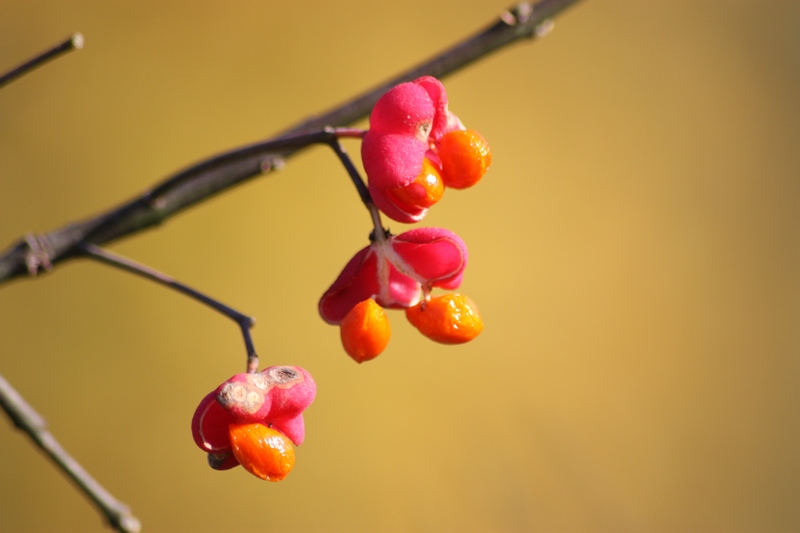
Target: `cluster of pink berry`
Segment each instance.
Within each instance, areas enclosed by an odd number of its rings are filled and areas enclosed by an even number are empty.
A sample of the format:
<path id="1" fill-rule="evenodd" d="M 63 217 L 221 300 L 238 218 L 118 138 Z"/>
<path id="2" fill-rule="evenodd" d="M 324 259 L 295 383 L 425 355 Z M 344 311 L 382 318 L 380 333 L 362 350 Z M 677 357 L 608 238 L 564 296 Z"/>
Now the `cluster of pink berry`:
<path id="1" fill-rule="evenodd" d="M 353 257 L 319 302 L 319 312 L 326 322 L 340 325 L 343 345 L 348 354 L 359 363 L 374 358 L 385 349 L 391 332 L 384 308 L 403 308 L 409 321 L 430 339 L 447 344 L 464 343 L 476 337 L 484 327 L 476 306 L 469 298 L 455 293 L 431 298 L 432 288 L 453 289 L 460 287 L 467 261 L 467 249 L 462 239 L 445 228 L 417 228 L 395 236 L 376 226 L 370 244 Z M 448 111 L 446 93 L 440 82 L 430 76 L 393 87 L 375 105 L 362 145 L 362 157 L 374 206 L 392 219 L 404 223 L 420 222 L 430 207 L 441 199 L 445 187 L 466 188 L 478 182 L 490 165 L 491 157 L 487 142 L 473 130 L 466 130 L 456 116 Z M 303 411 L 313 402 L 317 388 L 310 374 L 300 367 L 277 366 L 255 373 L 236 374 L 207 395 L 198 406 L 192 421 L 192 433 L 196 444 L 207 453 L 210 467 L 222 471 L 240 465 L 260 479 L 281 481 L 295 465 L 293 445 L 300 445 L 305 438 Z"/>
<path id="2" fill-rule="evenodd" d="M 372 359 L 383 351 L 390 339 L 390 326 L 383 308 L 405 308 L 408 320 L 425 335 L 436 341 L 450 344 L 466 342 L 476 337 L 483 329 L 482 320 L 475 304 L 462 294 L 452 294 L 431 298 L 432 288 L 455 289 L 460 286 L 467 260 L 467 247 L 454 232 L 440 228 L 419 228 L 395 236 L 375 230 L 370 245 L 359 251 L 350 261 L 319 302 L 319 312 L 326 322 L 340 325 L 342 341 L 346 351 L 357 363 Z M 487 143 L 477 132 L 465 129 L 460 120 L 449 111 L 445 89 L 436 78 L 423 77 L 414 81 L 395 86 L 378 100 L 370 117 L 370 129 L 363 138 L 362 158 L 368 181 L 370 195 L 376 207 L 391 219 L 404 223 L 414 223 L 423 219 L 429 208 L 441 199 L 446 187 L 461 189 L 472 186 L 480 180 L 491 164 L 491 153 Z"/>
<path id="3" fill-rule="evenodd" d="M 294 452 L 292 444 L 299 445 L 303 442 L 305 434 L 303 412 L 313 401 L 316 393 L 316 385 L 310 374 L 300 367 L 284 366 L 268 367 L 261 372 L 236 374 L 207 395 L 196 409 L 192 422 L 192 432 L 195 443 L 207 453 L 210 466 L 217 470 L 226 470 L 240 465 L 257 477 L 271 481 L 281 481 L 294 466 Z"/>

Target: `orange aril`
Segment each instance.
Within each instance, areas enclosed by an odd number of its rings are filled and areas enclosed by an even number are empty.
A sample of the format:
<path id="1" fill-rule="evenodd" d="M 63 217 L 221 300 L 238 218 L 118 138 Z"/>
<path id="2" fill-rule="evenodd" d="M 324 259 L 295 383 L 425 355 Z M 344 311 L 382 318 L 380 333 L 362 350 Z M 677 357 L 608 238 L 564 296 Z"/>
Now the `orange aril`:
<path id="1" fill-rule="evenodd" d="M 409 321 L 425 336 L 435 341 L 445 344 L 459 344 L 467 342 L 478 336 L 483 329 L 483 322 L 477 307 L 473 301 L 466 296 L 456 293 L 431 298 L 405 310 Z"/>
<path id="2" fill-rule="evenodd" d="M 371 298 L 359 303 L 351 309 L 342 321 L 340 325 L 341 340 L 346 352 L 357 362 L 361 363 L 375 358 L 387 347 L 391 334 L 390 325 L 384 309 Z"/>
<path id="3" fill-rule="evenodd" d="M 436 166 L 429 160 L 426 157 L 423 161 L 422 170 L 414 180 L 405 186 L 389 189 L 388 193 L 391 197 L 394 203 L 402 210 L 406 212 L 413 212 L 431 207 L 440 200 L 444 193 L 445 187 L 441 176 Z"/>
<path id="4" fill-rule="evenodd" d="M 250 473 L 261 479 L 271 481 L 279 481 L 285 478 L 294 466 L 295 458 L 293 446 L 289 439 L 278 431 L 259 423 L 234 423 L 229 425 L 229 437 L 233 453 L 239 463 Z"/>
<path id="5" fill-rule="evenodd" d="M 490 167 L 491 161 L 491 151 L 487 142 L 480 134 L 473 130 L 457 130 L 449 132 L 442 137 L 439 146 L 439 154 L 442 169 L 441 176 L 444 183 L 447 187 L 462 189 L 470 187 L 476 184 Z"/>

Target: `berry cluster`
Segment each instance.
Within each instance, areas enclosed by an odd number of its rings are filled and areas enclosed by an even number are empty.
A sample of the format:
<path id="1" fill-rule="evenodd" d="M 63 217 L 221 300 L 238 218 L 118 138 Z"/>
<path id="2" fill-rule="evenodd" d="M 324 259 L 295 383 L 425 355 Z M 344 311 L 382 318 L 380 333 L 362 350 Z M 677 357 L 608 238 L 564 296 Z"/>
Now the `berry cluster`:
<path id="1" fill-rule="evenodd" d="M 427 337 L 445 344 L 464 343 L 474 338 L 482 331 L 483 325 L 477 307 L 469 298 L 458 294 L 430 297 L 432 288 L 456 289 L 460 286 L 467 260 L 467 247 L 454 232 L 440 228 L 419 228 L 394 236 L 376 226 L 370 245 L 357 252 L 319 301 L 319 312 L 326 322 L 340 325 L 343 345 L 347 353 L 359 363 L 374 358 L 384 350 L 390 337 L 390 328 L 384 308 L 404 308 L 409 321 Z M 404 223 L 414 223 L 423 219 L 430 208 L 440 200 L 447 187 L 462 189 L 477 184 L 491 164 L 491 153 L 487 143 L 476 131 L 466 129 L 458 118 L 449 111 L 445 89 L 436 78 L 424 77 L 394 87 L 381 97 L 372 111 L 369 131 L 364 135 L 361 152 L 371 198 L 377 208 L 391 219 Z"/>
<path id="2" fill-rule="evenodd" d="M 282 480 L 294 466 L 294 452 L 292 444 L 299 445 L 303 442 L 305 435 L 303 412 L 313 401 L 316 393 L 316 385 L 310 374 L 300 367 L 286 366 L 274 366 L 257 373 L 236 374 L 206 396 L 196 410 L 192 420 L 192 432 L 195 443 L 207 453 L 210 466 L 217 470 L 226 470 L 241 464 L 248 472 L 262 479 L 273 481 Z"/>
<path id="3" fill-rule="evenodd" d="M 340 325 L 342 342 L 347 353 L 359 363 L 377 357 L 386 347 L 392 332 L 384 308 L 404 309 L 408 319 L 421 333 L 439 343 L 456 344 L 472 340 L 484 329 L 476 304 L 465 296 L 453 293 L 431 298 L 433 288 L 456 289 L 461 285 L 468 256 L 464 241 L 450 230 L 439 228 L 417 228 L 394 236 L 382 228 L 379 211 L 402 223 L 419 222 L 441 198 L 446 187 L 466 188 L 478 182 L 490 165 L 491 155 L 486 141 L 474 131 L 465 129 L 458 118 L 448 111 L 446 93 L 440 82 L 430 76 L 394 87 L 377 102 L 370 119 L 371 129 L 363 135 L 362 157 L 368 180 L 369 194 L 361 194 L 373 216 L 374 227 L 370 244 L 355 254 L 319 301 L 319 312 L 327 323 Z M 221 471 L 240 465 L 255 476 L 268 481 L 281 481 L 294 466 L 294 446 L 302 443 L 305 435 L 303 411 L 313 402 L 317 388 L 309 373 L 300 367 L 277 366 L 256 373 L 257 361 L 248 373 L 236 374 L 206 396 L 196 410 L 192 422 L 193 441 L 207 454 L 210 467 Z M 256 356 L 244 324 L 248 356 Z M 237 314 L 234 318 L 242 324 L 244 317 Z"/>
<path id="4" fill-rule="evenodd" d="M 364 137 L 361 150 L 364 167 L 368 177 L 370 194 L 377 207 L 391 219 L 404 223 L 415 223 L 423 219 L 429 208 L 440 200 L 446 187 L 461 189 L 471 187 L 481 179 L 491 163 L 491 153 L 487 142 L 475 130 L 466 130 L 457 116 L 449 112 L 446 92 L 441 82 L 432 77 L 424 77 L 396 86 L 383 95 L 376 104 L 370 116 L 370 128 Z"/>

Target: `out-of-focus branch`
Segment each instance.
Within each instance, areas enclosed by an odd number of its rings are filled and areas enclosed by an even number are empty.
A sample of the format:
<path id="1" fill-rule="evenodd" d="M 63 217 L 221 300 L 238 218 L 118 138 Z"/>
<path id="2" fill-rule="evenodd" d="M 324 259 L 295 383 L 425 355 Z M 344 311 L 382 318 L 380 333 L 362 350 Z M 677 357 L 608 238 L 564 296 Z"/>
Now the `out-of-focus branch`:
<path id="1" fill-rule="evenodd" d="M 416 67 L 322 114 L 295 125 L 275 138 L 218 155 L 184 169 L 150 190 L 124 204 L 92 218 L 39 235 L 28 235 L 16 242 L 0 256 L 0 284 L 23 275 L 34 275 L 42 268 L 48 270 L 61 261 L 80 255 L 79 246 L 85 242 L 100 245 L 149 228 L 198 203 L 258 175 L 281 168 L 287 158 L 305 148 L 314 141 L 301 142 L 304 133 L 318 131 L 325 127 L 346 125 L 366 117 L 378 98 L 392 86 L 425 75 L 442 77 L 509 44 L 525 38 L 531 39 L 542 35 L 552 25 L 552 18 L 579 0 L 542 0 L 534 4 L 523 2 L 504 12 L 494 24 Z"/>
<path id="2" fill-rule="evenodd" d="M 75 33 L 64 41 L 44 52 L 43 52 L 22 64 L 16 67 L 4 74 L 0 75 L 0 87 L 5 85 L 51 60 L 67 52 L 82 49 L 84 41 L 83 35 L 79 33 Z"/>
<path id="3" fill-rule="evenodd" d="M 126 533 L 139 532 L 141 528 L 139 520 L 131 514 L 127 506 L 117 500 L 70 456 L 50 432 L 45 421 L 1 375 L 0 378 L 0 406 L 8 415 L 16 427 L 28 434 L 38 447 L 67 474 L 84 494 L 88 497 L 107 519 L 109 523 L 115 530 Z"/>

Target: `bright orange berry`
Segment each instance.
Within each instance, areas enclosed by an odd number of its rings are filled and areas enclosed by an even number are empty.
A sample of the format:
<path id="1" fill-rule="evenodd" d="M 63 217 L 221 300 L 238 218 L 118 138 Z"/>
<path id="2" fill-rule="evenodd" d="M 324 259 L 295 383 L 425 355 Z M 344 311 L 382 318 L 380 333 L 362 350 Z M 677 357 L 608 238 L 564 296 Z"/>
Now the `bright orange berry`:
<path id="1" fill-rule="evenodd" d="M 435 341 L 445 344 L 459 344 L 467 342 L 478 336 L 483 329 L 483 323 L 478 309 L 474 302 L 466 296 L 456 293 L 436 297 L 406 309 L 406 315 L 409 321 L 425 336 Z"/>
<path id="2" fill-rule="evenodd" d="M 419 175 L 410 183 L 405 186 L 389 189 L 388 193 L 397 207 L 406 212 L 414 212 L 420 209 L 426 209 L 432 206 L 439 201 L 444 193 L 445 187 L 439 172 L 435 165 L 426 158 L 423 161 L 422 169 Z"/>
<path id="3" fill-rule="evenodd" d="M 375 358 L 387 347 L 391 334 L 391 328 L 384 309 L 371 298 L 359 303 L 351 309 L 342 321 L 340 325 L 341 340 L 346 352 L 357 362 L 361 363 Z"/>
<path id="4" fill-rule="evenodd" d="M 276 430 L 259 423 L 234 423 L 229 425 L 229 437 L 233 453 L 239 463 L 250 473 L 261 479 L 271 481 L 280 481 L 290 472 L 294 465 L 295 459 L 293 446 L 288 438 Z"/>
<path id="5" fill-rule="evenodd" d="M 487 142 L 480 134 L 473 130 L 456 130 L 445 134 L 440 141 L 439 154 L 442 168 L 441 175 L 443 181 L 446 186 L 458 189 L 468 188 L 476 184 L 490 167 L 491 161 L 491 151 Z"/>

